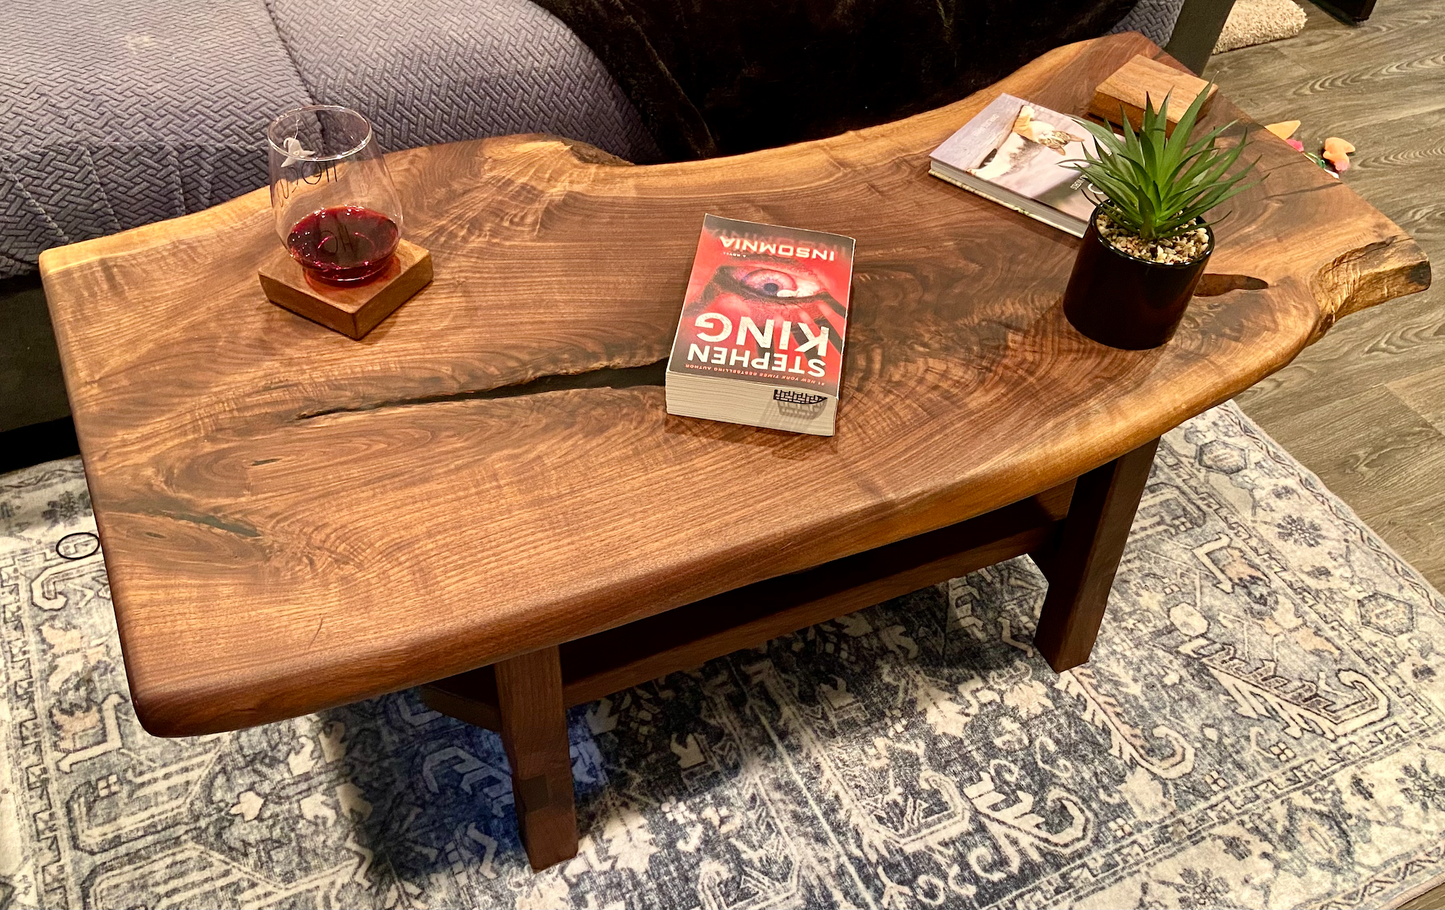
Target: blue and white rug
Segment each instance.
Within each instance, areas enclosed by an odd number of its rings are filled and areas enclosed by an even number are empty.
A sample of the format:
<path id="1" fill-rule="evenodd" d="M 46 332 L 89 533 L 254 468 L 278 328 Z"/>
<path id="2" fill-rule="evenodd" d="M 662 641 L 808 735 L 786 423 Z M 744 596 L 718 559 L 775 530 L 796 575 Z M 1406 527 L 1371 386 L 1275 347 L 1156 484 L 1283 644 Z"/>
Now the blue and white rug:
<path id="1" fill-rule="evenodd" d="M 1026 559 L 1000 565 L 579 708 L 570 717 L 583 844 L 577 859 L 533 875 L 516 838 L 505 757 L 496 736 L 430 712 L 408 692 L 253 730 L 188 740 L 156 740 L 140 730 L 130 706 L 80 461 L 56 462 L 0 478 L 0 667 L 0 907 L 978 907 L 1361 907 L 1399 902 L 1440 874 L 1445 824 L 1445 600 L 1231 404 L 1171 432 L 1161 446 L 1092 662 L 1059 676 L 1029 646 L 1045 583 Z"/>

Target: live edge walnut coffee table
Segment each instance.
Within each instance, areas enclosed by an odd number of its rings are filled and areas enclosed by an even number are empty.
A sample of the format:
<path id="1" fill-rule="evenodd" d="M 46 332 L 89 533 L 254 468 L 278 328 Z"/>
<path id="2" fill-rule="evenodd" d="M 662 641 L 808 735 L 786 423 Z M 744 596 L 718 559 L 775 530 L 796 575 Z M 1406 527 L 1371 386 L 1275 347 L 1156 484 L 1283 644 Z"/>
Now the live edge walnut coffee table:
<path id="1" fill-rule="evenodd" d="M 726 159 L 638 168 L 555 138 L 515 136 L 397 153 L 388 160 L 404 201 L 409 238 L 433 251 L 435 282 L 358 343 L 268 303 L 255 271 L 278 247 L 264 190 L 199 214 L 48 252 L 41 261 L 104 549 L 135 710 L 147 731 L 171 737 L 239 729 L 422 684 L 432 707 L 501 732 L 511 763 L 517 815 L 533 867 L 573 855 L 576 835 L 564 708 L 1004 559 L 1031 553 L 1051 580 L 1035 641 L 1060 672 L 1087 659 L 1159 435 L 1280 368 L 1343 315 L 1426 287 L 1427 260 L 1402 230 L 1286 144 L 1251 127 L 1266 183 L 1235 200 L 1201 291 L 1174 341 L 1153 352 L 1112 351 L 1074 332 L 1058 304 L 1079 241 L 928 176 L 927 153 L 1002 90 L 1063 111 L 1086 111 L 1094 86 L 1136 53 L 1163 54 L 1135 34 L 1057 49 L 989 90 L 941 110 L 836 138 Z M 703 212 L 856 236 L 856 278 L 837 436 L 814 437 L 666 416 L 661 383 Z M 1220 98 L 1210 120 L 1241 116 Z"/>

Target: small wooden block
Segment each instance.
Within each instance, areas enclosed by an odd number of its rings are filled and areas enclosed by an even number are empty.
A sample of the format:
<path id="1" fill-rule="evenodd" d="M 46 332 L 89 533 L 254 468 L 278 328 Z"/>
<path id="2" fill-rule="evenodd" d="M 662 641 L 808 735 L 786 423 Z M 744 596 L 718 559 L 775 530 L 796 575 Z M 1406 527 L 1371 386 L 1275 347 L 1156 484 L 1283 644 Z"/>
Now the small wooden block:
<path id="1" fill-rule="evenodd" d="M 260 282 L 267 297 L 275 304 L 354 339 L 360 339 L 433 279 L 432 259 L 428 251 L 402 238 L 384 273 L 365 283 L 351 287 L 334 287 L 310 280 L 301 266 L 282 249 L 275 259 L 259 270 Z"/>
<path id="2" fill-rule="evenodd" d="M 1141 128 L 1146 98 L 1156 109 L 1169 97 L 1166 131 L 1171 133 L 1178 120 L 1201 92 L 1208 90 L 1209 96 L 1200 114 L 1207 112 L 1218 87 L 1150 57 L 1137 55 L 1099 85 L 1090 104 L 1089 113 L 1109 123 L 1120 125 L 1120 106 L 1134 128 Z"/>

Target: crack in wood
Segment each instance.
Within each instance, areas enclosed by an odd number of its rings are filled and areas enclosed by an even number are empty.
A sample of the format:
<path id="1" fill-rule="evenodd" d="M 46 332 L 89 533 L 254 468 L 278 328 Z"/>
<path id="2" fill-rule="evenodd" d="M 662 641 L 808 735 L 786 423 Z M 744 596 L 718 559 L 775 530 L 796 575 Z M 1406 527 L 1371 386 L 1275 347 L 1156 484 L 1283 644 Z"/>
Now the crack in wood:
<path id="1" fill-rule="evenodd" d="M 1255 277 L 1243 275 L 1219 273 L 1220 274 L 1205 274 L 1200 280 L 1195 291 L 1195 296 L 1206 297 L 1218 296 L 1236 290 L 1261 290 L 1266 289 L 1270 286 L 1268 282 Z"/>
<path id="2" fill-rule="evenodd" d="M 261 532 L 253 526 L 238 521 L 224 519 L 218 516 L 181 513 L 160 513 L 174 520 L 196 524 L 221 530 L 246 538 L 256 538 L 261 536 Z"/>
<path id="3" fill-rule="evenodd" d="M 469 400 L 495 400 L 564 391 L 603 388 L 621 389 L 642 386 L 660 386 L 664 384 L 667 358 L 631 367 L 612 367 L 571 374 L 554 374 L 542 376 L 525 382 L 488 389 L 459 391 L 432 395 L 390 399 L 354 405 L 346 405 L 299 413 L 296 418 L 299 422 L 337 414 L 365 412 L 386 408 L 397 408 Z"/>
<path id="4" fill-rule="evenodd" d="M 1346 263 L 1365 258 L 1393 246 L 1397 241 L 1393 238 L 1386 238 L 1368 244 L 1364 246 L 1337 256 L 1326 269 L 1336 269 Z"/>

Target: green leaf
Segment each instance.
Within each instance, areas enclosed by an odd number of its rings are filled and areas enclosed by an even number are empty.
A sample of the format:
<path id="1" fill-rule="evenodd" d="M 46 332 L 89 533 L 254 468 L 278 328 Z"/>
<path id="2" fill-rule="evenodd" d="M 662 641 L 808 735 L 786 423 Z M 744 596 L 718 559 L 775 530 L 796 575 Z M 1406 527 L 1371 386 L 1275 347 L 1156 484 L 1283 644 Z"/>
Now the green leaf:
<path id="1" fill-rule="evenodd" d="M 1096 141 L 1108 145 L 1117 144 L 1118 138 L 1112 129 L 1081 118 L 1075 117 L 1074 121 L 1093 135 Z"/>
<path id="2" fill-rule="evenodd" d="M 1187 155 L 1190 148 L 1190 139 L 1203 106 L 1208 99 L 1209 91 L 1214 85 L 1210 82 L 1194 99 L 1180 118 L 1166 146 L 1166 165 L 1172 173 Z M 1207 144 L 1212 144 L 1212 140 Z"/>
<path id="3" fill-rule="evenodd" d="M 1248 140 L 1244 135 L 1233 148 L 1220 148 L 1219 141 L 1236 125 L 1232 123 L 1197 134 L 1199 118 L 1208 95 L 1208 87 L 1190 103 L 1171 133 L 1168 129 L 1169 94 L 1156 106 L 1152 97 L 1146 97 L 1139 129 L 1121 113 L 1121 134 L 1084 120 L 1077 121 L 1095 138 L 1094 150 L 1086 149 L 1083 157 L 1068 164 L 1082 173 L 1109 199 L 1115 223 L 1147 240 L 1174 236 L 1197 228 L 1206 212 L 1256 184 L 1242 182 L 1258 163 L 1253 162 L 1231 176 Z"/>

